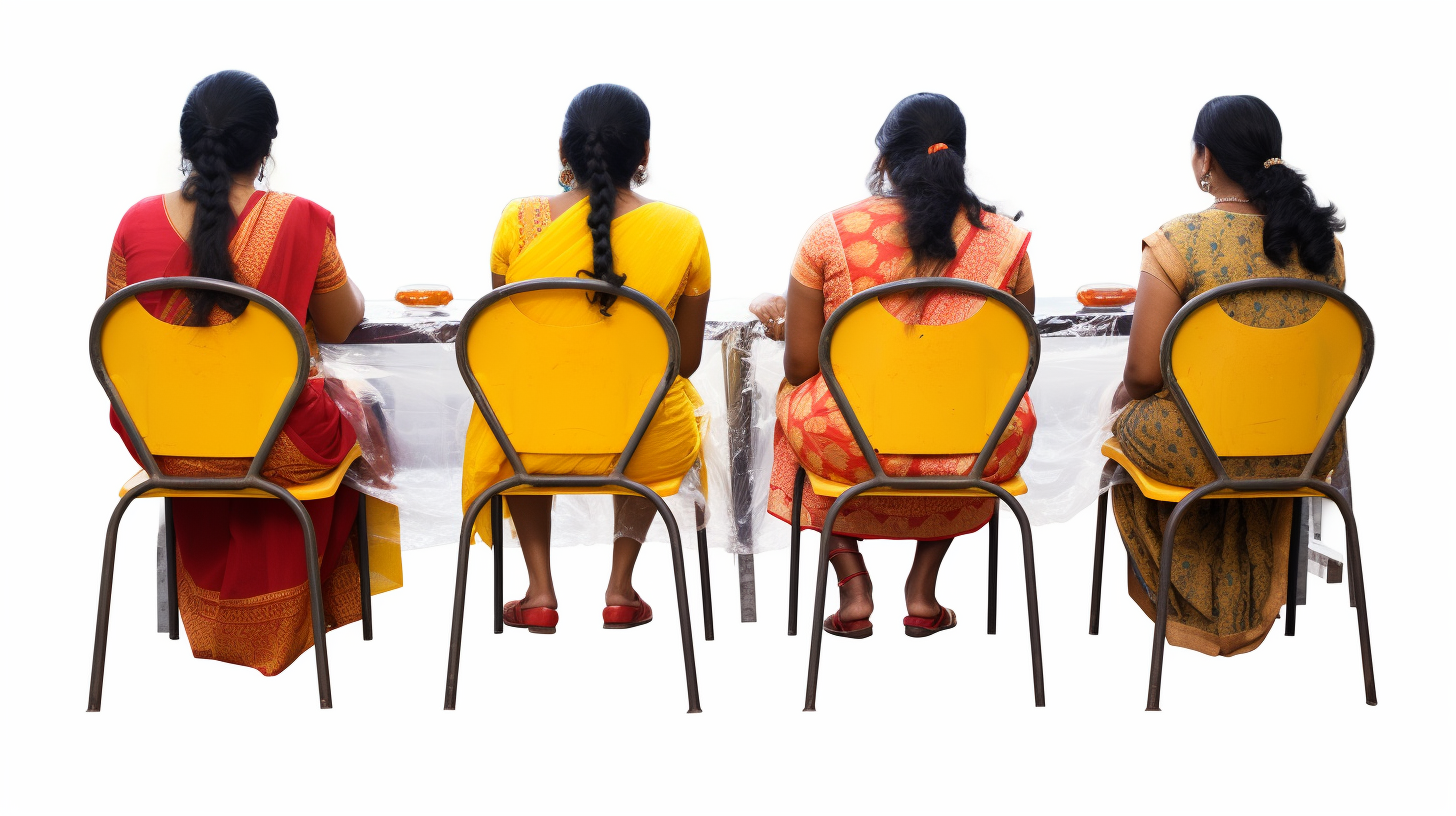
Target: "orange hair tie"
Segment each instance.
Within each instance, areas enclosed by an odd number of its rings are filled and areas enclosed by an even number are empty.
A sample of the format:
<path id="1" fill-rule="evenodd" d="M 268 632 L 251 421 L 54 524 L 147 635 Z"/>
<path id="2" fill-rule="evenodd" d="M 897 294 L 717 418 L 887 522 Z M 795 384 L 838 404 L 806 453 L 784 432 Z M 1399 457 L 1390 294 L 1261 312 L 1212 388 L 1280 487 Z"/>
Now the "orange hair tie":
<path id="1" fill-rule="evenodd" d="M 933 154 L 942 150 L 948 149 L 947 145 L 943 143 L 937 143 L 930 146 L 927 150 L 927 154 Z"/>

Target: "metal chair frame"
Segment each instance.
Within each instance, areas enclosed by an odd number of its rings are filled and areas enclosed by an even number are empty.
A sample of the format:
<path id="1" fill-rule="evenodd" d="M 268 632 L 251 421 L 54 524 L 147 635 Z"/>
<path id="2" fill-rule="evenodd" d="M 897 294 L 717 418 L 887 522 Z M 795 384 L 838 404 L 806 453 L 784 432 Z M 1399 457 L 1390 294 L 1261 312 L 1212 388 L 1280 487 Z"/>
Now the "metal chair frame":
<path id="1" fill-rule="evenodd" d="M 457 365 L 476 404 L 512 468 L 513 475 L 481 491 L 471 500 L 461 525 L 444 708 L 453 711 L 456 706 L 468 564 L 476 519 L 488 501 L 491 507 L 494 572 L 494 633 L 503 633 L 503 497 L 513 488 L 524 486 L 543 488 L 590 488 L 615 487 L 632 491 L 651 502 L 667 527 L 673 568 L 690 713 L 701 713 L 681 542 L 677 522 L 661 496 L 646 486 L 624 476 L 625 470 L 678 373 L 681 351 L 679 334 L 665 310 L 646 295 L 628 287 L 618 287 L 593 279 L 567 278 L 541 278 L 501 286 L 475 302 L 461 320 L 455 343 Z M 572 290 L 609 295 L 634 302 L 653 315 L 664 332 L 669 354 L 665 371 L 611 473 L 604 475 L 547 475 L 528 472 L 483 391 L 471 367 L 467 341 L 477 319 L 493 304 L 521 294 L 551 290 Z M 712 639 L 711 606 L 705 532 L 700 525 L 698 539 L 706 638 Z"/>
<path id="2" fill-rule="evenodd" d="M 787 635 L 797 636 L 801 549 L 800 543 L 802 528 L 800 522 L 803 492 L 807 474 L 801 465 L 796 472 L 793 495 L 793 517 L 791 523 Z M 998 502 L 988 523 L 987 634 L 996 634 L 997 602 L 999 503 Z"/>
<path id="3" fill-rule="evenodd" d="M 106 534 L 87 711 L 100 712 L 118 531 L 122 517 L 133 500 L 154 489 L 208 492 L 258 490 L 283 501 L 299 520 L 303 532 L 320 708 L 332 708 L 319 564 L 315 532 L 305 506 L 286 489 L 262 477 L 263 466 L 309 376 L 309 352 L 305 333 L 296 318 L 281 303 L 259 291 L 237 283 L 196 277 L 165 277 L 128 285 L 105 300 L 94 317 L 89 336 L 89 351 L 92 367 L 142 464 L 148 478 L 125 492 L 111 515 Z M 142 293 L 177 289 L 213 291 L 238 296 L 271 312 L 283 322 L 294 342 L 297 360 L 294 379 L 245 476 L 240 477 L 182 477 L 163 474 L 111 378 L 101 354 L 102 333 L 109 317 L 116 309 Z M 171 498 L 164 498 L 170 640 L 179 639 L 175 537 Z M 361 601 L 365 640 L 372 640 L 372 613 L 369 590 L 368 552 L 364 502 L 362 495 L 357 519 Z"/>
<path id="4" fill-rule="evenodd" d="M 822 331 L 818 352 L 820 369 L 828 389 L 861 451 L 875 451 L 835 374 L 831 354 L 833 336 L 842 321 L 854 310 L 870 300 L 906 291 L 931 288 L 948 289 L 997 301 L 1011 309 L 1019 318 L 1026 333 L 1028 344 L 1026 368 L 967 477 L 916 476 L 895 478 L 885 473 L 876 455 L 866 456 L 873 478 L 850 487 L 831 504 L 822 527 L 804 711 L 815 711 L 822 638 L 830 543 L 834 523 L 844 506 L 856 496 L 877 488 L 911 491 L 983 490 L 1008 505 L 1018 521 L 1022 539 L 1035 706 L 1045 706 L 1041 647 L 1032 537 L 1029 521 L 1020 503 L 999 484 L 985 480 L 982 473 L 1034 377 L 1039 362 L 1040 338 L 1033 318 L 1013 296 L 985 284 L 956 278 L 908 278 L 877 286 L 854 295 L 831 314 Z M 803 472 L 801 468 L 794 512 L 797 521 L 801 504 Z M 991 550 L 992 572 L 994 577 L 996 550 Z M 797 558 L 792 558 L 791 573 L 796 573 Z"/>
<path id="5" fill-rule="evenodd" d="M 1246 492 L 1288 492 L 1297 499 L 1299 489 L 1315 490 L 1336 504 L 1344 520 L 1350 565 L 1351 590 L 1356 611 L 1367 705 L 1377 705 L 1363 573 L 1356 521 L 1350 501 L 1332 485 L 1316 477 L 1315 471 L 1328 450 L 1370 368 L 1374 350 L 1374 329 L 1368 316 L 1355 300 L 1338 288 L 1321 282 L 1294 278 L 1259 278 L 1222 285 L 1192 298 L 1177 312 L 1164 333 L 1160 352 L 1163 381 L 1215 475 L 1214 480 L 1196 488 L 1176 504 L 1167 522 L 1161 553 L 1155 623 L 1146 711 L 1159 711 L 1174 538 L 1180 520 L 1192 503 L 1219 491 Z M 1362 337 L 1360 361 L 1327 426 L 1298 477 L 1236 479 L 1229 477 L 1174 374 L 1171 353 L 1175 339 L 1186 319 L 1215 300 L 1228 295 L 1262 290 L 1298 290 L 1321 295 L 1345 306 L 1355 318 Z M 1107 490 L 1099 494 L 1089 634 L 1097 635 L 1099 627 L 1102 568 L 1107 510 Z M 1290 546 L 1286 615 L 1286 637 L 1295 632 L 1295 588 L 1299 572 L 1297 538 Z M 1219 496 L 1219 500 L 1244 498 L 1237 496 Z"/>

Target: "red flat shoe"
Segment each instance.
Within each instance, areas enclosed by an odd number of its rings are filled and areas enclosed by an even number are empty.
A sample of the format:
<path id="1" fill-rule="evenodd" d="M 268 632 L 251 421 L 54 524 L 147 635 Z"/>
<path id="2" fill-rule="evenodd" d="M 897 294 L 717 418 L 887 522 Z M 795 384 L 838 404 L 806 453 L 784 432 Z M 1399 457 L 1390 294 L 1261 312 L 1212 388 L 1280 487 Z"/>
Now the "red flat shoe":
<path id="1" fill-rule="evenodd" d="M 504 603 L 503 608 L 503 621 L 504 625 L 516 628 L 526 628 L 530 633 L 545 634 L 555 634 L 559 617 L 556 610 L 545 607 L 521 608 L 519 599 Z"/>
<path id="2" fill-rule="evenodd" d="M 942 606 L 939 613 L 933 618 L 926 618 L 907 615 L 903 620 L 906 635 L 912 637 L 926 637 L 941 631 L 955 627 L 958 623 L 955 614 L 950 608 Z"/>
<path id="3" fill-rule="evenodd" d="M 652 621 L 653 615 L 651 606 L 638 596 L 640 606 L 617 605 L 604 607 L 602 614 L 604 623 L 603 629 L 625 629 L 643 625 Z"/>
<path id="4" fill-rule="evenodd" d="M 825 632 L 834 635 L 854 639 L 867 638 L 873 634 L 873 624 L 868 620 L 843 621 L 837 611 L 825 620 L 823 626 Z"/>

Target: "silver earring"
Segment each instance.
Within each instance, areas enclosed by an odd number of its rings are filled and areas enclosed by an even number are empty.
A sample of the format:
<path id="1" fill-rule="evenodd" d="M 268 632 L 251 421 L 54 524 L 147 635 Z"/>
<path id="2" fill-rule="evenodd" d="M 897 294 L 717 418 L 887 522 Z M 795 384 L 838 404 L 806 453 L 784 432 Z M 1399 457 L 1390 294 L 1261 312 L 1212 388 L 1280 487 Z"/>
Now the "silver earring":
<path id="1" fill-rule="evenodd" d="M 265 156 L 260 166 L 259 173 L 257 179 L 260 183 L 264 181 L 265 172 L 269 156 Z"/>
<path id="2" fill-rule="evenodd" d="M 1205 173 L 1198 183 L 1201 190 L 1206 193 L 1211 193 L 1211 181 L 1210 183 L 1211 172 L 1209 173 Z"/>
<path id="3" fill-rule="evenodd" d="M 569 191 L 575 186 L 575 178 L 574 173 L 569 166 L 563 162 L 562 169 L 558 176 L 558 182 L 564 193 Z"/>
<path id="4" fill-rule="evenodd" d="M 639 187 L 646 183 L 648 176 L 644 165 L 639 165 L 632 178 L 634 185 Z"/>

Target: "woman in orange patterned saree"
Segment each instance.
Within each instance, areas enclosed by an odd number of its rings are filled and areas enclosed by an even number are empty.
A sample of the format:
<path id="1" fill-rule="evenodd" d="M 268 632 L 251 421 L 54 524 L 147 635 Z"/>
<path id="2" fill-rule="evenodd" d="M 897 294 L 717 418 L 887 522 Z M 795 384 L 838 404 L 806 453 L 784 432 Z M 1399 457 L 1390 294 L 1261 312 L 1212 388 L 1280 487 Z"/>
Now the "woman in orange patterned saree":
<path id="1" fill-rule="evenodd" d="M 946 276 L 984 283 L 1010 292 L 1030 311 L 1034 306 L 1034 286 L 1026 247 L 1031 235 L 978 200 L 965 181 L 966 124 L 953 101 L 938 94 L 916 94 L 901 101 L 886 120 L 876 139 L 880 152 L 871 176 L 872 197 L 824 215 L 809 228 L 794 262 L 787 298 L 785 381 L 779 391 L 769 512 L 786 522 L 792 514 L 793 483 L 799 466 L 832 480 L 853 484 L 871 478 L 867 463 L 829 395 L 818 366 L 818 346 L 825 320 L 852 295 L 873 286 L 911 276 Z M 853 499 L 836 520 L 830 558 L 839 579 L 840 609 L 823 623 L 827 633 L 856 638 L 871 635 L 872 586 L 856 543 L 860 538 L 917 539 L 916 557 L 905 586 L 907 635 L 924 636 L 955 626 L 955 614 L 935 600 L 937 569 L 954 537 L 976 531 L 992 517 L 994 499 L 880 497 Z M 924 296 L 896 296 L 883 302 L 888 311 L 907 323 L 948 324 L 968 318 L 984 300 L 957 293 L 935 292 Z M 985 469 L 985 479 L 996 483 L 1014 476 L 1028 455 L 1036 422 L 1029 398 L 1024 398 Z M 881 456 L 881 465 L 890 476 L 967 475 L 975 463 L 976 451 L 957 456 Z M 805 489 L 800 521 L 804 528 L 820 530 L 831 501 Z"/>
<path id="2" fill-rule="evenodd" d="M 160 277 L 198 275 L 240 282 L 276 298 L 303 324 L 315 359 L 317 338 L 340 342 L 362 318 L 363 297 L 347 277 L 336 247 L 333 217 L 327 210 L 303 198 L 254 189 L 253 178 L 261 179 L 278 120 L 273 98 L 261 81 L 244 72 L 226 71 L 205 78 L 190 93 L 181 118 L 182 155 L 191 172 L 180 191 L 143 199 L 125 213 L 113 241 L 107 275 L 108 297 L 126 285 Z M 301 527 L 293 514 L 282 502 L 252 499 L 188 498 L 174 500 L 179 614 L 195 656 L 254 667 L 267 676 L 279 673 L 313 644 Z M 263 470 L 264 477 L 285 487 L 313 480 L 335 467 L 354 446 L 355 435 L 315 372 L 292 410 Z M 351 538 L 360 495 L 342 486 L 334 497 L 305 502 L 319 540 L 326 620 L 335 627 L 360 619 L 359 579 Z M 137 299 L 155 317 L 178 325 L 218 325 L 241 313 L 241 305 L 208 293 L 172 291 L 147 292 Z M 250 460 L 158 457 L 158 465 L 170 476 L 241 476 Z M 136 457 L 114 410 L 110 423 Z"/>

